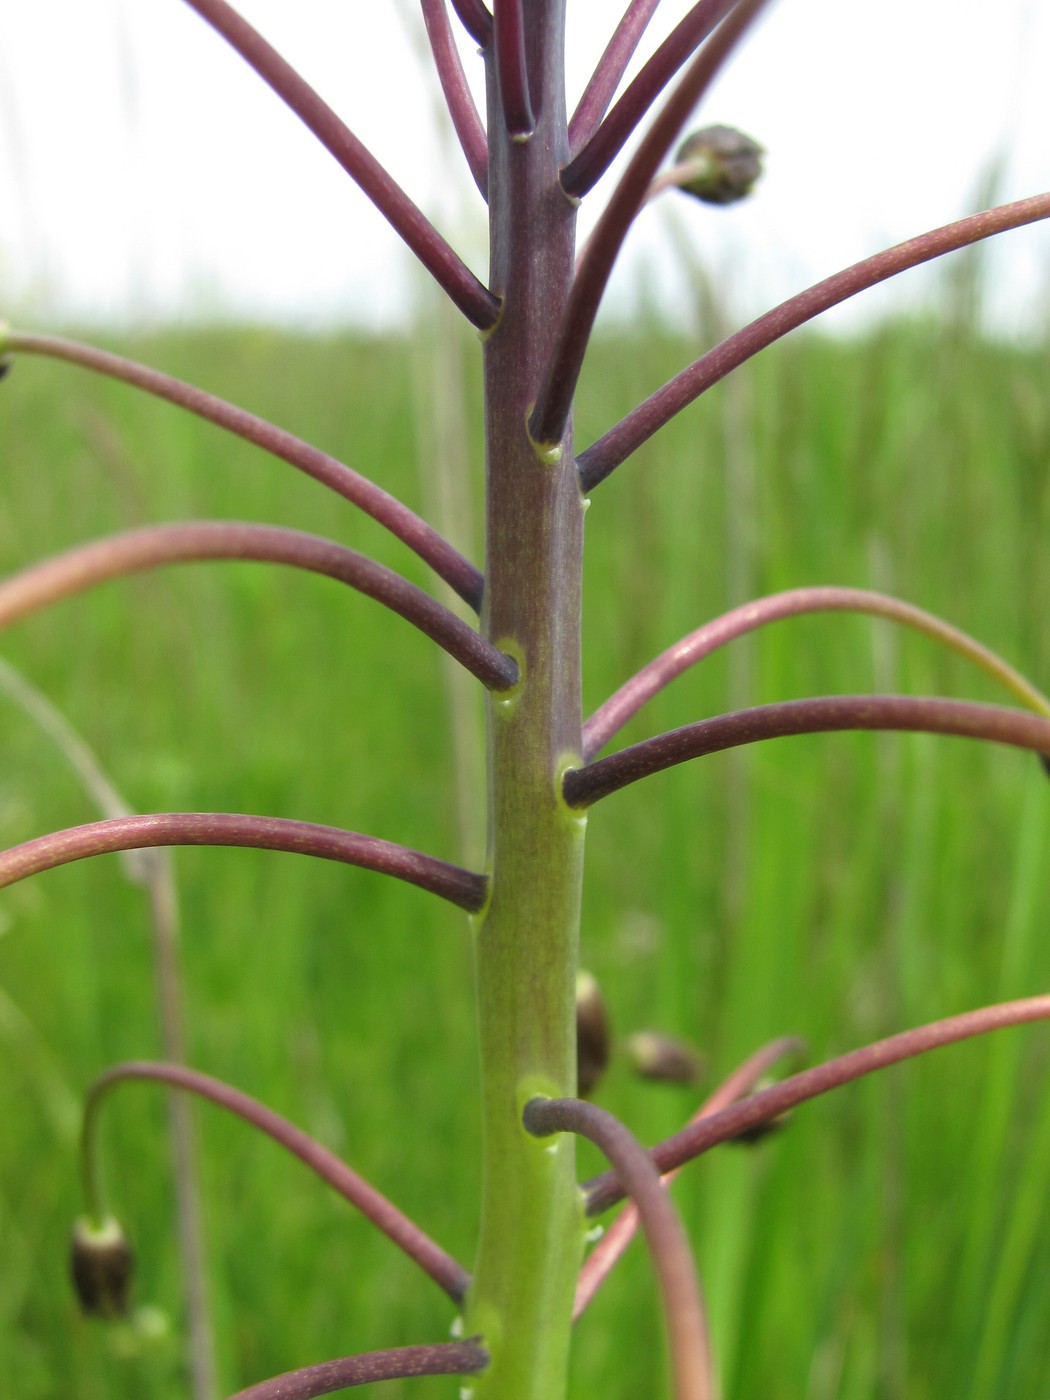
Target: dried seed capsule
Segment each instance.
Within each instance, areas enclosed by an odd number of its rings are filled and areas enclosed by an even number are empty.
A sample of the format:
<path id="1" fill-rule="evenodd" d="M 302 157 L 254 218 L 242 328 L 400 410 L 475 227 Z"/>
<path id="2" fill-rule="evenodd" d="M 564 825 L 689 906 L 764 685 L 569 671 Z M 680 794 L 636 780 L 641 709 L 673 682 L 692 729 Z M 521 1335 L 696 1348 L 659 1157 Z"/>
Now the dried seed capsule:
<path id="1" fill-rule="evenodd" d="M 701 1057 L 692 1047 L 682 1040 L 658 1031 L 640 1031 L 628 1038 L 627 1051 L 632 1067 L 641 1077 L 658 1082 L 688 1085 L 696 1082 L 700 1075 L 702 1067 Z"/>
<path id="2" fill-rule="evenodd" d="M 111 1319 L 126 1316 L 128 1309 L 128 1298 L 133 1268 L 133 1252 L 121 1226 L 113 1217 L 105 1217 L 98 1225 L 84 1216 L 75 1222 L 71 1248 L 71 1269 L 74 1285 L 83 1311 L 88 1315 Z"/>
<path id="3" fill-rule="evenodd" d="M 675 158 L 674 182 L 681 190 L 707 203 L 725 205 L 738 201 L 748 196 L 763 172 L 762 158 L 765 149 L 750 137 L 734 128 L 716 125 L 691 134 L 678 149 Z"/>
<path id="4" fill-rule="evenodd" d="M 577 1090 L 579 1097 L 586 1098 L 591 1094 L 607 1068 L 610 1050 L 610 1030 L 605 1005 L 596 979 L 588 972 L 582 970 L 577 974 L 576 988 Z"/>

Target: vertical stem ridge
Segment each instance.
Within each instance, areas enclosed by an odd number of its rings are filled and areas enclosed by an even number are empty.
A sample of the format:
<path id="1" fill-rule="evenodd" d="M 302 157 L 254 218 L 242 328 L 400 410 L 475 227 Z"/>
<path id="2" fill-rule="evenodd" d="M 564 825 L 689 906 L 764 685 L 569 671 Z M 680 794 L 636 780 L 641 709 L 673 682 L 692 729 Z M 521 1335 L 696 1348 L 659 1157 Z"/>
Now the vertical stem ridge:
<path id="1" fill-rule="evenodd" d="M 546 1146 L 528 1137 L 520 1121 L 525 1101 L 537 1094 L 559 1096 L 575 1090 L 574 993 L 584 826 L 560 799 L 560 772 L 582 748 L 579 633 L 583 510 L 573 459 L 570 422 L 556 449 L 541 459 L 527 433 L 527 417 L 572 279 L 575 212 L 557 180 L 566 152 L 563 63 L 564 0 L 535 0 L 524 8 L 526 61 L 536 126 L 528 142 L 514 141 L 505 128 L 499 64 L 488 54 L 492 277 L 503 298 L 502 315 L 485 343 L 486 439 L 488 490 L 487 553 L 491 565 L 482 623 L 486 637 L 499 637 L 520 663 L 519 686 L 489 707 L 491 897 L 475 928 L 484 1139 L 481 1233 L 466 1328 L 483 1336 L 492 1361 L 473 1393 L 496 1400 L 559 1400 L 565 1393 L 572 1301 L 584 1233 L 571 1138 Z"/>

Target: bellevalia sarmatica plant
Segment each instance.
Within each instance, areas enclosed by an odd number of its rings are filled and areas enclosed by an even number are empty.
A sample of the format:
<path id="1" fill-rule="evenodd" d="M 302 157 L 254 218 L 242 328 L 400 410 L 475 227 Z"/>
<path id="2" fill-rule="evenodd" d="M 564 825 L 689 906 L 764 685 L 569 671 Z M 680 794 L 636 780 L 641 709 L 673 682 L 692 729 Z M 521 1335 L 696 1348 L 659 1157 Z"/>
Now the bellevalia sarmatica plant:
<path id="1" fill-rule="evenodd" d="M 588 495 L 685 407 L 756 353 L 826 309 L 914 265 L 1050 215 L 1047 193 L 978 213 L 872 256 L 801 293 L 715 345 L 581 451 L 573 441 L 572 402 L 599 305 L 627 233 L 654 190 L 678 183 L 716 204 L 747 191 L 757 150 L 720 129 L 678 147 L 691 114 L 764 7 L 763 0 L 698 0 L 620 93 L 627 67 L 659 0 L 630 0 L 570 119 L 563 84 L 564 0 L 451 0 L 421 0 L 422 15 L 445 101 L 472 177 L 489 207 L 488 277 L 478 279 L 319 95 L 223 0 L 187 0 L 298 116 L 364 191 L 479 335 L 483 344 L 486 462 L 484 573 L 397 499 L 341 462 L 266 421 L 160 372 L 71 340 L 6 328 L 0 343 L 6 368 L 19 355 L 49 356 L 123 381 L 223 427 L 307 473 L 367 513 L 412 550 L 479 616 L 477 629 L 394 572 L 331 541 L 273 525 L 197 520 L 135 529 L 82 546 L 17 573 L 0 584 L 0 626 L 106 580 L 179 560 L 263 560 L 339 579 L 425 632 L 487 689 L 489 853 L 484 872 L 348 830 L 265 816 L 181 812 L 111 818 L 40 837 L 0 854 L 0 885 L 98 853 L 174 845 L 240 845 L 313 854 L 406 880 L 466 911 L 472 924 L 482 1085 L 483 1175 L 476 1254 L 470 1273 L 330 1152 L 240 1092 L 183 1065 L 137 1062 L 113 1068 L 90 1091 L 85 1127 L 89 1217 L 80 1232 L 77 1268 L 88 1300 L 103 1311 L 120 1309 L 126 1255 L 93 1185 L 90 1144 L 98 1107 L 111 1087 L 128 1079 L 152 1079 L 211 1099 L 272 1135 L 311 1165 L 405 1250 L 448 1294 L 458 1315 L 457 1338 L 342 1358 L 251 1385 L 241 1397 L 312 1396 L 384 1378 L 429 1374 L 463 1376 L 463 1394 L 507 1400 L 554 1400 L 564 1395 L 572 1326 L 640 1223 L 651 1253 L 666 1320 L 673 1393 L 680 1400 L 716 1395 L 701 1293 L 689 1248 L 662 1180 L 717 1144 L 753 1131 L 809 1098 L 912 1055 L 986 1031 L 1050 1016 L 1050 995 L 987 1007 L 901 1033 L 761 1089 L 760 1081 L 795 1045 L 787 1039 L 759 1048 L 679 1133 L 648 1151 L 609 1113 L 576 1097 L 576 984 L 584 837 L 589 808 L 618 789 L 685 760 L 774 737 L 841 730 L 904 730 L 961 736 L 1050 754 L 1050 702 L 995 654 L 949 624 L 891 596 L 841 587 L 804 587 L 755 600 L 705 624 L 657 657 L 583 722 L 581 711 L 580 627 L 583 520 Z M 775 703 L 700 720 L 606 756 L 600 753 L 650 698 L 715 649 L 773 621 L 819 611 L 861 612 L 916 628 L 965 657 L 1001 684 L 1023 708 L 900 695 L 837 695 Z M 574 244 L 578 206 L 647 121 L 581 255 Z M 487 98 L 484 120 L 474 106 L 451 27 L 454 18 L 481 50 Z M 581 1185 L 575 1173 L 574 1134 L 591 1138 L 609 1158 L 610 1171 Z M 627 1195 L 632 1202 L 582 1263 L 592 1220 Z M 726 145 L 744 163 L 739 189 L 726 189 Z"/>

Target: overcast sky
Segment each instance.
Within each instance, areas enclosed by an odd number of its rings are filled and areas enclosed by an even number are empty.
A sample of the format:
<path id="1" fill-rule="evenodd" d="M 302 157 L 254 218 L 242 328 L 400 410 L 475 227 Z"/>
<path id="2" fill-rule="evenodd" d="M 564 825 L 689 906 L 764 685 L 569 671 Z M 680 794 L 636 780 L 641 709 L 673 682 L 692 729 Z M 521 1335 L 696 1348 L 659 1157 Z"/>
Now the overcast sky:
<path id="1" fill-rule="evenodd" d="M 381 324 L 409 313 L 420 290 L 396 238 L 322 149 L 221 40 L 180 0 L 4 0 L 0 38 L 0 304 L 23 323 L 78 317 L 106 320 L 218 312 L 311 325 L 352 319 Z M 707 98 L 696 123 L 724 122 L 743 128 L 767 147 L 767 175 L 751 202 L 720 211 L 672 195 L 649 209 L 633 232 L 609 302 L 613 314 L 655 297 L 673 318 L 687 274 L 667 224 L 673 218 L 740 313 L 751 314 L 878 248 L 975 210 L 994 168 L 997 202 L 1050 187 L 1050 6 L 1044 0 L 779 0 Z M 484 213 L 436 107 L 416 0 L 243 0 L 242 12 L 294 62 L 484 276 Z M 992 261 L 991 311 L 1000 326 L 1027 323 L 1049 311 L 1050 227 L 1006 235 Z M 570 95 L 578 93 L 623 4 L 570 0 Z M 686 0 L 663 0 L 643 57 L 688 7 Z M 896 294 L 912 305 L 934 292 L 936 278 L 912 273 Z M 615 171 L 590 196 L 591 213 L 610 187 Z M 887 306 L 885 292 L 867 293 L 869 310 Z M 480 78 L 480 62 L 467 43 L 464 61 Z"/>

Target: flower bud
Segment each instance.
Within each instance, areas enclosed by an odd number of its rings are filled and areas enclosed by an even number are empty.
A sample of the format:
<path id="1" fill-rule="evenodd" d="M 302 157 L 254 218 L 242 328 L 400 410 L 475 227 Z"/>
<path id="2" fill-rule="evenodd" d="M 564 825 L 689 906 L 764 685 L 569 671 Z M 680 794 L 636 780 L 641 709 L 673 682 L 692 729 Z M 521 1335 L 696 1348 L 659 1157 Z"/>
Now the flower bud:
<path id="1" fill-rule="evenodd" d="M 113 1217 L 107 1217 L 97 1224 L 84 1216 L 75 1222 L 71 1248 L 71 1272 L 78 1299 L 85 1314 L 110 1319 L 126 1316 L 128 1309 L 128 1297 L 133 1267 L 133 1252 L 120 1224 Z"/>
<path id="2" fill-rule="evenodd" d="M 679 148 L 675 157 L 675 168 L 669 173 L 682 191 L 708 203 L 725 206 L 748 196 L 763 172 L 762 158 L 765 149 L 750 137 L 731 127 L 717 125 L 705 128 L 690 135 Z"/>
<path id="3" fill-rule="evenodd" d="M 702 1061 L 697 1052 L 684 1041 L 658 1031 L 642 1031 L 634 1034 L 628 1039 L 627 1050 L 633 1069 L 643 1078 L 660 1082 L 686 1085 L 695 1083 L 701 1073 Z"/>
<path id="4" fill-rule="evenodd" d="M 1037 755 L 1048 777 L 1050 777 L 1050 755 L 1044 754 Z"/>
<path id="5" fill-rule="evenodd" d="M 577 1089 L 578 1096 L 585 1098 L 591 1094 L 604 1074 L 609 1061 L 610 1045 L 609 1023 L 603 999 L 596 979 L 588 972 L 582 970 L 577 974 L 576 989 Z"/>

